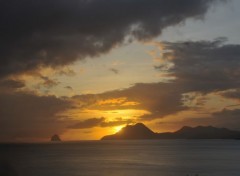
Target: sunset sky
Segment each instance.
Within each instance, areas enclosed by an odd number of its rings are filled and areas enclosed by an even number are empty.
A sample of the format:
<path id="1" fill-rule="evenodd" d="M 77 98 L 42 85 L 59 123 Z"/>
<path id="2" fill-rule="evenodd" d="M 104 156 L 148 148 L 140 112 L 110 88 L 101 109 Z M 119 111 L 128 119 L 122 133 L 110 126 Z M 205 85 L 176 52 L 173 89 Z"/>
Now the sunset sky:
<path id="1" fill-rule="evenodd" d="M 142 122 L 156 132 L 174 131 L 184 126 L 212 125 L 218 127 L 225 127 L 240 131 L 240 0 L 234 0 L 98 0 L 7 0 L 0 2 L 0 29 L 1 36 L 0 47 L 0 142 L 11 141 L 17 142 L 48 141 L 53 134 L 59 134 L 63 140 L 92 140 L 99 139 L 105 135 L 115 133 L 125 125 Z"/>

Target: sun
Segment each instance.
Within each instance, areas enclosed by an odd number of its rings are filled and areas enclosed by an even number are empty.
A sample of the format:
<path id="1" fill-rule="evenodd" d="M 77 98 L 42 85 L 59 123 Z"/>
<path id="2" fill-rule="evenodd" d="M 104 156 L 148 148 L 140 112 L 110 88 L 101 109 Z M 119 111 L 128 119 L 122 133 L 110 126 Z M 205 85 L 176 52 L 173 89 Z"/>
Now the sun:
<path id="1" fill-rule="evenodd" d="M 115 132 L 119 132 L 123 127 L 124 126 L 115 126 L 114 129 Z"/>

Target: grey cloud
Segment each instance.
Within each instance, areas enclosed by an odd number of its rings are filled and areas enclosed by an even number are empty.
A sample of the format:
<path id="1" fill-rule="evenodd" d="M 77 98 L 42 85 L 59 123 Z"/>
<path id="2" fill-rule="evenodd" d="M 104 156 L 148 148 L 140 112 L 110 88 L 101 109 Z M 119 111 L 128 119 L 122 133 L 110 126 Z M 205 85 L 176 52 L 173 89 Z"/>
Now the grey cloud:
<path id="1" fill-rule="evenodd" d="M 57 72 L 57 74 L 62 75 L 71 76 L 75 76 L 76 74 L 77 73 L 73 70 L 68 68 L 66 69 L 62 69 Z"/>
<path id="2" fill-rule="evenodd" d="M 47 88 L 51 88 L 56 86 L 60 84 L 60 82 L 54 79 L 52 79 L 46 76 L 40 76 L 40 77 L 43 81 L 43 83 L 41 85 Z"/>
<path id="3" fill-rule="evenodd" d="M 122 125 L 126 125 L 130 123 L 133 123 L 134 121 L 130 119 L 126 119 L 118 118 L 118 119 L 111 121 L 106 121 L 108 122 L 105 121 L 100 124 L 101 127 L 109 127 Z"/>
<path id="4" fill-rule="evenodd" d="M 210 118 L 205 118 L 193 119 L 193 122 L 197 124 L 210 125 L 216 126 L 219 127 L 226 127 L 232 129 L 240 130 L 240 109 L 234 109 L 232 110 L 228 109 L 223 109 L 223 110 L 216 112 L 212 113 Z"/>
<path id="5" fill-rule="evenodd" d="M 160 126 L 169 126 L 170 128 L 174 128 L 178 129 L 182 127 L 183 126 L 198 126 L 200 125 L 205 126 L 209 126 L 222 127 L 231 129 L 238 130 L 240 131 L 240 109 L 223 109 L 223 110 L 212 113 L 211 113 L 209 117 L 188 118 L 186 118 L 184 120 L 172 122 L 158 122 L 157 124 Z"/>
<path id="6" fill-rule="evenodd" d="M 70 86 L 66 86 L 65 89 L 73 90 L 74 89 Z"/>
<path id="7" fill-rule="evenodd" d="M 214 41 L 180 42 L 175 43 L 167 42 L 164 43 L 166 52 L 162 55 L 164 60 L 172 62 L 175 66 L 168 70 L 169 75 L 176 77 L 175 82 L 180 86 L 184 87 L 188 92 L 193 91 L 199 91 L 205 93 L 215 91 L 219 91 L 229 89 L 238 88 L 240 85 L 240 79 L 239 81 L 240 73 L 240 45 L 224 44 L 224 39 L 221 38 Z"/>
<path id="8" fill-rule="evenodd" d="M 114 120 L 110 121 L 106 121 L 106 118 L 102 117 L 100 118 L 93 118 L 87 119 L 83 121 L 81 121 L 69 126 L 68 128 L 73 129 L 81 129 L 97 127 L 110 127 L 114 126 L 123 125 L 130 123 L 132 123 L 132 120 L 127 119 L 127 120 L 120 118 L 118 118 Z"/>
<path id="9" fill-rule="evenodd" d="M 48 137 L 55 133 L 60 133 L 64 131 L 65 127 L 68 123 L 67 116 L 65 119 L 61 119 L 58 115 L 62 112 L 66 110 L 71 108 L 72 104 L 70 101 L 58 98 L 54 96 L 39 96 L 34 94 L 21 92 L 17 92 L 15 93 L 0 93 L 0 126 L 1 130 L 0 139 L 2 141 L 8 141 L 26 138 L 41 138 Z"/>
<path id="10" fill-rule="evenodd" d="M 234 89 L 228 90 L 220 94 L 223 96 L 223 97 L 233 99 L 240 100 L 240 88 L 236 89 Z"/>
<path id="11" fill-rule="evenodd" d="M 92 57 L 107 52 L 112 48 L 122 43 L 128 37 L 139 40 L 145 40 L 159 35 L 164 28 L 181 23 L 188 18 L 200 18 L 204 15 L 210 5 L 221 0 L 186 0 L 182 1 L 176 0 L 150 0 L 89 0 L 50 0 L 52 1 L 33 0 L 9 0 L 0 2 L 0 24 L 1 28 L 0 55 L 0 77 L 4 77 L 12 74 L 16 74 L 42 67 L 47 66 L 55 68 L 55 67 L 73 63 L 76 59 L 82 59 L 88 56 Z"/>
<path id="12" fill-rule="evenodd" d="M 81 102 L 84 102 L 84 105 L 88 106 L 89 108 L 105 110 L 124 109 L 143 109 L 148 111 L 152 114 L 148 115 L 145 115 L 140 118 L 143 120 L 151 120 L 155 118 L 161 118 L 168 115 L 172 114 L 188 109 L 183 103 L 182 98 L 182 93 L 184 92 L 177 84 L 173 83 L 139 83 L 129 88 L 121 90 L 116 90 L 94 95 L 79 95 L 72 98 L 77 99 Z M 116 98 L 120 98 L 123 97 L 127 97 L 126 101 L 123 101 L 122 104 L 116 104 L 114 107 L 112 104 L 108 105 L 98 105 L 97 103 L 102 100 L 112 99 Z M 126 106 L 120 106 L 126 102 L 137 102 L 137 104 L 130 105 Z"/>
<path id="13" fill-rule="evenodd" d="M 216 112 L 212 114 L 213 118 L 214 119 L 216 124 L 219 126 L 226 127 L 238 130 L 240 130 L 240 109 L 223 109 L 222 111 Z"/>
<path id="14" fill-rule="evenodd" d="M 115 74 L 118 74 L 119 72 L 120 71 L 114 68 L 110 68 L 109 70 Z"/>
<path id="15" fill-rule="evenodd" d="M 76 99 L 78 102 L 77 104 L 79 108 L 87 108 L 92 105 L 96 104 L 99 100 L 98 95 L 94 94 L 85 94 L 81 95 L 76 95 L 71 98 L 74 100 Z"/>
<path id="16" fill-rule="evenodd" d="M 97 126 L 105 120 L 106 119 L 102 117 L 100 118 L 92 118 L 84 120 L 85 121 L 77 122 L 76 124 L 68 126 L 70 127 L 68 128 L 75 129 L 80 129 L 91 128 Z"/>
<path id="17" fill-rule="evenodd" d="M 12 91 L 25 87 L 25 83 L 24 82 L 20 80 L 8 79 L 4 79 L 0 80 L 0 92 L 6 92 L 6 91 L 8 92 Z"/>

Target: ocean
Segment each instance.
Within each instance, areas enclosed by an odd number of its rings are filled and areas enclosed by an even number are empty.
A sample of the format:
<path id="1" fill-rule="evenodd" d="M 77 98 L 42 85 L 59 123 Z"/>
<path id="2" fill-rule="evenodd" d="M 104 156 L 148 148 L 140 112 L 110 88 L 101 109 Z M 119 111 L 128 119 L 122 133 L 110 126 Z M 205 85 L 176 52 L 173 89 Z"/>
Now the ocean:
<path id="1" fill-rule="evenodd" d="M 87 141 L 73 142 L 51 143 L 19 144 L 0 144 L 0 176 L 96 176 L 172 176 L 240 176 L 240 140 L 124 140 L 122 141 Z"/>

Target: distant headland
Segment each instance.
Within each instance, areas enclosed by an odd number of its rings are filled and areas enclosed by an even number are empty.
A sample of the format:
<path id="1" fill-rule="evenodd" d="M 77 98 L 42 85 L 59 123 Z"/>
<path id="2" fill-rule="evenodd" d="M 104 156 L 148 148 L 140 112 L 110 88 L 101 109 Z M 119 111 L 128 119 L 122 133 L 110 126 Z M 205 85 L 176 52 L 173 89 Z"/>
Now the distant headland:
<path id="1" fill-rule="evenodd" d="M 180 129 L 179 130 L 174 132 L 156 133 L 151 130 L 142 123 L 138 123 L 134 125 L 127 125 L 124 127 L 118 132 L 112 135 L 103 136 L 101 140 L 126 140 L 147 139 L 240 139 L 240 131 L 228 130 L 230 129 L 224 128 L 218 128 L 211 126 L 203 126 L 191 127 L 185 126 Z"/>

